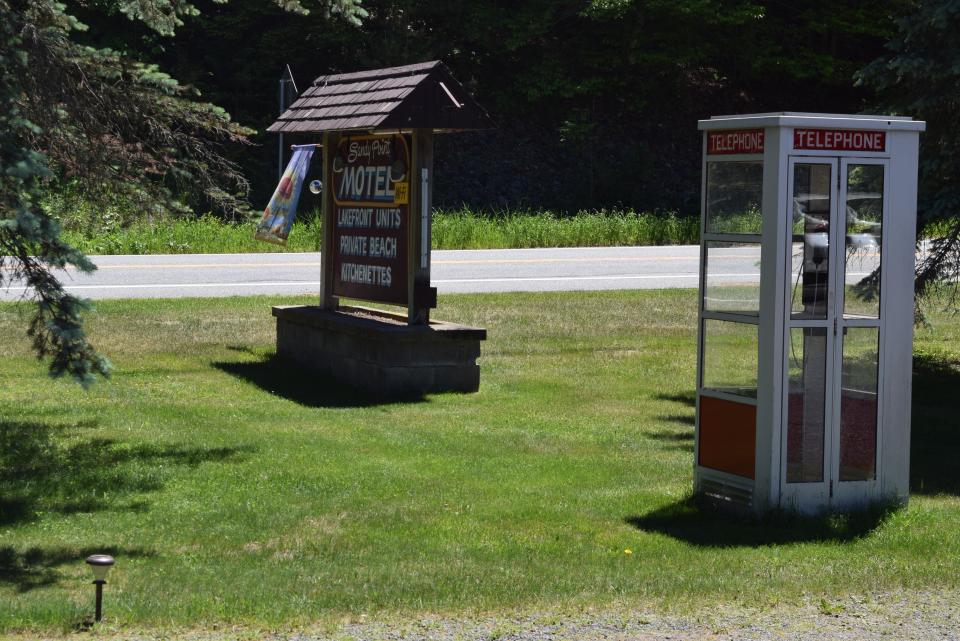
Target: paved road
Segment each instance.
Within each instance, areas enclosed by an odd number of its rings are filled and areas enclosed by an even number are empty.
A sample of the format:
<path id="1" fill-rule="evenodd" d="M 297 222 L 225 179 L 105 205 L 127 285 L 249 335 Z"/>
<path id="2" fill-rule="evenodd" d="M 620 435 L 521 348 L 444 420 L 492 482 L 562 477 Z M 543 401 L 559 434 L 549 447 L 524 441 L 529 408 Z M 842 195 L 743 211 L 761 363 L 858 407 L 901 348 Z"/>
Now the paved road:
<path id="1" fill-rule="evenodd" d="M 699 246 L 667 246 L 661 247 L 566 248 L 503 250 L 445 250 L 433 252 L 433 283 L 441 293 L 681 288 L 695 288 L 698 284 Z M 58 273 L 69 292 L 91 299 L 253 295 L 308 294 L 319 292 L 320 253 L 273 253 L 269 254 L 195 254 L 139 256 L 92 256 L 99 269 L 89 276 L 71 269 Z M 759 285 L 759 247 L 713 248 L 710 255 L 710 297 L 717 297 L 718 303 L 735 291 L 712 285 Z M 27 289 L 16 283 L 0 292 L 0 300 L 14 300 L 23 297 Z M 847 273 L 848 280 L 855 283 L 874 267 L 869 263 Z"/>
<path id="2" fill-rule="evenodd" d="M 454 250 L 433 252 L 433 282 L 440 292 L 547 291 L 641 288 L 696 287 L 698 282 L 699 246 L 671 246 L 667 247 L 583 248 L 508 250 Z M 305 294 L 318 292 L 320 261 L 319 253 L 272 254 L 205 254 L 130 256 L 94 256 L 99 271 L 87 276 L 70 269 L 60 275 L 68 291 L 92 299 L 123 298 L 249 295 L 254 294 Z M 726 278 L 735 279 L 755 274 L 757 256 L 728 256 L 719 261 Z M 0 291 L 0 299 L 9 300 L 21 297 L 25 291 L 21 285 Z"/>

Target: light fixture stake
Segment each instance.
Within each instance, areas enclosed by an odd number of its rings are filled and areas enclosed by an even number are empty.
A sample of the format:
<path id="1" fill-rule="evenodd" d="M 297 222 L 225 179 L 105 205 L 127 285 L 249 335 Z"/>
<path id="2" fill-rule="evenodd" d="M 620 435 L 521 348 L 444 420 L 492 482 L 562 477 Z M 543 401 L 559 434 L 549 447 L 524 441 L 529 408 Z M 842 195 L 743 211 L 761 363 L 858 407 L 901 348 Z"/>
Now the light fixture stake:
<path id="1" fill-rule="evenodd" d="M 110 568 L 115 562 L 113 557 L 105 554 L 95 554 L 87 557 L 86 562 L 91 568 L 94 575 L 95 595 L 96 593 L 95 606 L 95 622 L 101 622 L 102 618 L 102 597 L 103 587 L 106 583 L 105 577 Z"/>
<path id="2" fill-rule="evenodd" d="M 93 582 L 96 586 L 95 591 L 96 595 L 95 606 L 95 622 L 101 622 L 102 618 L 102 596 L 103 586 L 106 582 L 103 580 L 98 579 Z"/>

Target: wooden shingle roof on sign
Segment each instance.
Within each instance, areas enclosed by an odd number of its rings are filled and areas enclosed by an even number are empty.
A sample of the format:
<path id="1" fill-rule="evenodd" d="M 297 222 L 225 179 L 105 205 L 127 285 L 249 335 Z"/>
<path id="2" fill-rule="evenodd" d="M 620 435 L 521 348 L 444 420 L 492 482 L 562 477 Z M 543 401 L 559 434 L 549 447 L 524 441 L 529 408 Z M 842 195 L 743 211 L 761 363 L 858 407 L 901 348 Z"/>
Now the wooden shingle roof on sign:
<path id="1" fill-rule="evenodd" d="M 322 76 L 315 80 L 267 130 L 272 132 L 293 133 L 311 133 L 354 130 L 371 131 L 404 131 L 419 128 L 431 129 L 437 132 L 448 132 L 491 128 L 491 121 L 487 113 L 454 78 L 442 62 L 432 61 L 404 66 Z"/>

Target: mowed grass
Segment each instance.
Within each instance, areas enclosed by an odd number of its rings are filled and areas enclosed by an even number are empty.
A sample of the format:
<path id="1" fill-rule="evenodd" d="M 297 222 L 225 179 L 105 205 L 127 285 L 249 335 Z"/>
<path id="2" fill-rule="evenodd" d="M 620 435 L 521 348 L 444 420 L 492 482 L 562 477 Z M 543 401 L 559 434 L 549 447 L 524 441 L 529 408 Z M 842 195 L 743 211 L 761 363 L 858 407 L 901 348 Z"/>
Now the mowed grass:
<path id="1" fill-rule="evenodd" d="M 956 589 L 960 568 L 960 478 L 955 398 L 960 321 L 939 315 L 918 336 L 914 438 L 914 493 L 909 508 L 843 517 L 750 521 L 701 512 L 687 500 L 691 488 L 696 293 L 691 291 L 443 296 L 435 317 L 486 327 L 480 392 L 388 400 L 357 394 L 271 359 L 274 331 L 269 306 L 314 300 L 269 297 L 100 302 L 87 323 L 94 341 L 116 364 L 115 377 L 86 392 L 70 382 L 49 380 L 22 339 L 24 309 L 0 305 L 0 600 L 0 631 L 73 629 L 91 610 L 92 591 L 83 557 L 104 550 L 118 559 L 106 590 L 105 610 L 110 626 L 211 626 L 225 622 L 261 626 L 327 621 L 351 613 L 449 613 L 609 604 L 675 609 L 736 604 L 763 607 L 850 594 Z"/>

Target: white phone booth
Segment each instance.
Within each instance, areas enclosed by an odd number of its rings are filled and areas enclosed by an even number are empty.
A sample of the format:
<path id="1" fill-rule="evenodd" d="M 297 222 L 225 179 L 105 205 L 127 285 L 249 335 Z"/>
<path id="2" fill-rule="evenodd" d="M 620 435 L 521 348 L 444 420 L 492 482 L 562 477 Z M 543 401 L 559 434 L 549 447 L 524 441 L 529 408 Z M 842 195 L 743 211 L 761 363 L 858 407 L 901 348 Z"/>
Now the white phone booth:
<path id="1" fill-rule="evenodd" d="M 926 124 L 907 117 L 788 113 L 713 117 L 698 124 L 704 132 L 695 469 L 695 493 L 722 504 L 758 512 L 779 508 L 804 512 L 854 508 L 881 500 L 908 500 L 915 237 L 919 134 Z"/>

